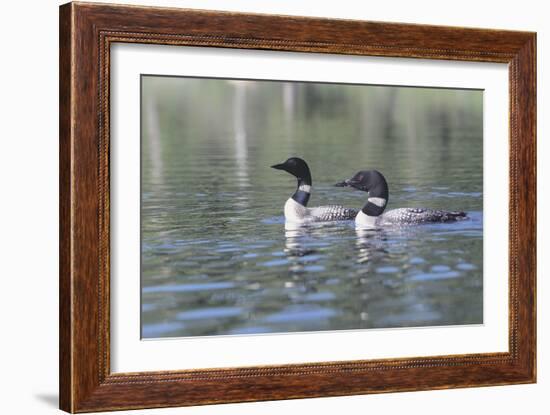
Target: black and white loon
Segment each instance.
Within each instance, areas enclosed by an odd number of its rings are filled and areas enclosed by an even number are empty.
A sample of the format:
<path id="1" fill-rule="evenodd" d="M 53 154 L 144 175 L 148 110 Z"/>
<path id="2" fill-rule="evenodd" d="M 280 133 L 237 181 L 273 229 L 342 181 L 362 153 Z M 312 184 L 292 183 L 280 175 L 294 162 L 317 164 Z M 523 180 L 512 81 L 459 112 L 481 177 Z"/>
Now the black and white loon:
<path id="1" fill-rule="evenodd" d="M 284 206 L 284 213 L 286 222 L 301 223 L 349 220 L 354 219 L 358 213 L 358 209 L 351 209 L 336 205 L 331 205 L 309 208 L 307 206 L 311 194 L 312 182 L 310 170 L 306 162 L 302 158 L 292 157 L 282 163 L 271 166 L 272 168 L 286 171 L 297 178 L 297 188 L 293 195 L 287 200 Z"/>
<path id="2" fill-rule="evenodd" d="M 367 171 L 360 171 L 351 178 L 335 185 L 341 187 L 348 186 L 363 191 L 368 192 L 368 201 L 358 213 L 355 219 L 356 227 L 361 228 L 369 228 L 387 225 L 414 224 L 458 221 L 466 218 L 466 213 L 461 211 L 446 211 L 421 208 L 399 208 L 383 213 L 389 200 L 389 189 L 386 181 L 384 177 L 379 171 L 373 170 Z"/>

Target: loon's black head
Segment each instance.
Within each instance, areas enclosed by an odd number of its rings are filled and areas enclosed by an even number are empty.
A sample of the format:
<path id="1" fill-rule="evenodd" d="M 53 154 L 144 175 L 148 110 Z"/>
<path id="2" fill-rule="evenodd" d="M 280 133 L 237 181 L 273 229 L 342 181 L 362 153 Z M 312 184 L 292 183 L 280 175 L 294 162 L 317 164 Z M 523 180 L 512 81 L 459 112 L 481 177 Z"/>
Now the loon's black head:
<path id="1" fill-rule="evenodd" d="M 342 182 L 336 183 L 335 186 L 344 187 L 348 186 L 369 193 L 367 203 L 362 207 L 362 212 L 369 216 L 378 216 L 382 214 L 388 202 L 389 195 L 389 191 L 387 183 L 383 175 L 379 172 L 375 170 L 364 170 L 356 173 L 353 177 Z"/>
<path id="2" fill-rule="evenodd" d="M 342 182 L 336 183 L 335 186 L 342 187 L 352 187 L 359 190 L 367 192 L 372 196 L 388 198 L 388 185 L 383 175 L 378 170 L 365 170 L 357 172 L 353 177 Z"/>
<path id="3" fill-rule="evenodd" d="M 311 176 L 309 168 L 307 164 L 303 159 L 296 157 L 291 157 L 283 163 L 278 164 L 271 166 L 272 168 L 286 171 L 294 176 L 298 179 L 311 184 Z"/>

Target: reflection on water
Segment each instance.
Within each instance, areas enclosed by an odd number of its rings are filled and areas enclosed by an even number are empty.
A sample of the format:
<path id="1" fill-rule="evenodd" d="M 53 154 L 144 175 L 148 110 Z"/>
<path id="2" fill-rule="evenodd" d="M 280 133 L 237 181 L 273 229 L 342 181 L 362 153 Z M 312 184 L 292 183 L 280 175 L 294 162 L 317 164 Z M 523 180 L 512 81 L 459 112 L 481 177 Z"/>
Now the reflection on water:
<path id="1" fill-rule="evenodd" d="M 142 196 L 142 334 L 144 338 L 466 324 L 482 323 L 482 313 L 482 92 L 470 91 L 267 82 L 208 80 L 181 78 L 143 77 Z M 292 177 L 268 168 L 294 154 L 307 160 L 312 170 L 314 188 L 310 205 L 336 203 L 360 208 L 367 194 L 331 186 L 359 169 L 376 168 L 384 173 L 390 186 L 390 208 L 419 206 L 467 211 L 470 219 L 463 222 L 377 230 L 356 230 L 351 222 L 319 224 L 305 228 L 284 226 L 283 204 L 296 187 Z"/>

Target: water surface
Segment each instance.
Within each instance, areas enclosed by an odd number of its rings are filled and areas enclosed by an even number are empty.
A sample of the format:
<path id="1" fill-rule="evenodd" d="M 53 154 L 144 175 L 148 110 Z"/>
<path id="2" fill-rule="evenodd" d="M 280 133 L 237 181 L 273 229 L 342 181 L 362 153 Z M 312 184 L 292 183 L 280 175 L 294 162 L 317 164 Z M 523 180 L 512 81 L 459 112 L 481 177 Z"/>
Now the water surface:
<path id="1" fill-rule="evenodd" d="M 482 323 L 482 220 L 482 92 L 458 90 L 223 80 L 143 76 L 142 81 L 142 337 L 146 338 L 470 324 Z M 389 209 L 401 207 L 426 207 L 468 211 L 469 219 L 464 222 L 356 232 L 352 222 L 325 224 L 303 229 L 284 230 L 283 204 L 296 188 L 294 177 L 268 167 L 291 156 L 303 157 L 312 169 L 313 189 L 310 206 L 335 203 L 358 208 L 365 204 L 367 193 L 333 187 L 333 183 L 349 177 L 358 170 L 375 168 L 384 173 L 390 187 Z"/>

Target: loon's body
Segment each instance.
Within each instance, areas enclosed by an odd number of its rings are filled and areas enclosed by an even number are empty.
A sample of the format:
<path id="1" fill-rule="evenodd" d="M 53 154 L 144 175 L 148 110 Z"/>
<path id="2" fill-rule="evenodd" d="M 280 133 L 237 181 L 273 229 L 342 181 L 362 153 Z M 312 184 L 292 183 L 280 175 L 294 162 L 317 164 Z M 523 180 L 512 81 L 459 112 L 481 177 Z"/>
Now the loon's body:
<path id="1" fill-rule="evenodd" d="M 307 205 L 311 196 L 312 182 L 310 170 L 306 162 L 299 158 L 294 157 L 289 159 L 282 163 L 270 167 L 286 171 L 297 178 L 297 188 L 293 195 L 285 202 L 284 209 L 285 221 L 296 223 L 304 223 L 334 221 L 351 220 L 356 218 L 358 210 L 336 205 L 331 205 L 308 208 Z"/>
<path id="2" fill-rule="evenodd" d="M 356 218 L 356 224 L 367 227 L 378 227 L 392 225 L 411 225 L 427 223 L 448 222 L 456 221 L 466 218 L 466 213 L 459 211 L 447 211 L 422 208 L 397 208 L 389 211 L 378 216 L 370 216 L 366 214 L 361 210 Z"/>
<path id="3" fill-rule="evenodd" d="M 309 208 L 297 202 L 291 197 L 286 202 L 284 206 L 285 221 L 296 222 L 321 222 L 332 221 L 351 220 L 355 218 L 359 210 L 348 208 L 338 205 L 329 205 Z"/>
<path id="4" fill-rule="evenodd" d="M 369 171 L 361 171 L 355 174 L 352 178 L 336 184 L 338 186 L 349 186 L 369 193 L 367 202 L 359 212 L 355 219 L 356 227 L 363 228 L 368 228 L 392 225 L 412 225 L 426 223 L 449 222 L 461 220 L 466 218 L 465 212 L 459 211 L 447 211 L 422 208 L 402 208 L 394 209 L 384 213 L 386 207 L 389 199 L 389 189 L 386 181 L 383 175 L 374 169 Z"/>

